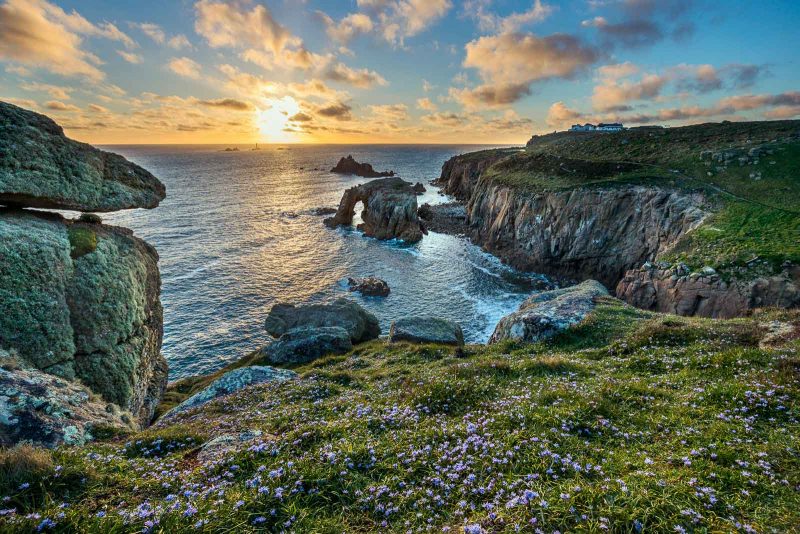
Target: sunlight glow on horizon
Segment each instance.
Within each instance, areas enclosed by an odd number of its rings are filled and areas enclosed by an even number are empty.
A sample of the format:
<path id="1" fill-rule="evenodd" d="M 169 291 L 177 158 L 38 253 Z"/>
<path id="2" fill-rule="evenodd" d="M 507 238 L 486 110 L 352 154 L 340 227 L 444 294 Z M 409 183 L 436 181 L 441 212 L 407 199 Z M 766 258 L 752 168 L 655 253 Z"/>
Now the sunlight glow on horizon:
<path id="1" fill-rule="evenodd" d="M 285 96 L 281 98 L 274 98 L 267 100 L 267 109 L 257 109 L 255 113 L 256 117 L 256 123 L 259 129 L 262 141 L 271 143 L 278 142 L 294 142 L 298 141 L 297 136 L 292 132 L 287 130 L 289 127 L 290 118 L 300 112 L 300 107 L 297 101 L 291 96 Z"/>

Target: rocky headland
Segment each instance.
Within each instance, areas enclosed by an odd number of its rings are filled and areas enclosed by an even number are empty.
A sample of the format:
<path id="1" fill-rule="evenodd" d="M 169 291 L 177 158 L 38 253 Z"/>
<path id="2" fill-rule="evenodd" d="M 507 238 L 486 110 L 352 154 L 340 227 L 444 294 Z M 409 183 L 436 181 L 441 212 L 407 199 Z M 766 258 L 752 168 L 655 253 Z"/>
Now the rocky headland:
<path id="1" fill-rule="evenodd" d="M 391 177 L 371 181 L 348 189 L 344 193 L 336 214 L 324 221 L 326 225 L 332 228 L 344 225 L 350 225 L 355 215 L 355 207 L 358 202 L 362 202 L 364 208 L 361 215 L 363 222 L 356 227 L 367 236 L 379 239 L 399 239 L 412 243 L 422 239 L 424 229 L 420 223 L 417 211 L 417 200 L 411 184 L 397 177 Z"/>
<path id="2" fill-rule="evenodd" d="M 633 129 L 617 136 L 557 134 L 533 137 L 524 151 L 503 149 L 456 156 L 444 164 L 438 185 L 465 205 L 467 234 L 485 249 L 517 268 L 575 280 L 597 279 L 627 302 L 648 310 L 712 317 L 736 317 L 760 307 L 800 307 L 798 269 L 800 262 L 800 200 L 797 181 L 793 179 L 800 149 L 800 121 L 779 121 L 767 123 L 719 123 L 667 129 Z M 435 205 L 422 219 L 436 220 Z"/>

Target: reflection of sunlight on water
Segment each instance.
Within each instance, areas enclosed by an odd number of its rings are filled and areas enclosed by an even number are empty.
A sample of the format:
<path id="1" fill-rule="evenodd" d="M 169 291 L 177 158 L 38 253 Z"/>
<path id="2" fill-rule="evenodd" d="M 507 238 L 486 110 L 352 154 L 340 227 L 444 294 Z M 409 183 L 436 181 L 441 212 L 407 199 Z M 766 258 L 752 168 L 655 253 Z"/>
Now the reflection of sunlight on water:
<path id="1" fill-rule="evenodd" d="M 110 223 L 127 226 L 156 246 L 161 257 L 165 334 L 163 351 L 171 364 L 171 379 L 212 371 L 269 341 L 262 324 L 269 307 L 276 302 L 321 302 L 346 295 L 360 302 L 378 317 L 385 333 L 392 319 L 407 315 L 438 315 L 460 323 L 469 341 L 485 341 L 501 316 L 515 309 L 530 291 L 531 277 L 514 271 L 462 238 L 431 233 L 416 245 L 366 238 L 354 227 L 362 222 L 360 202 L 351 228 L 328 229 L 322 223 L 323 217 L 310 214 L 317 207 L 336 207 L 344 189 L 367 180 L 327 173 L 344 151 L 381 169 L 395 168 L 405 180 L 425 182 L 428 191 L 420 201 L 441 200 L 427 181 L 438 176 L 441 165 L 451 155 L 467 150 L 456 147 L 329 147 L 297 146 L 288 147 L 266 146 L 263 150 L 223 153 L 214 147 L 124 147 L 115 149 L 151 170 L 168 185 L 168 197 L 158 209 L 123 212 L 105 216 Z M 346 278 L 371 275 L 385 279 L 392 289 L 388 298 L 364 298 L 348 292 Z"/>

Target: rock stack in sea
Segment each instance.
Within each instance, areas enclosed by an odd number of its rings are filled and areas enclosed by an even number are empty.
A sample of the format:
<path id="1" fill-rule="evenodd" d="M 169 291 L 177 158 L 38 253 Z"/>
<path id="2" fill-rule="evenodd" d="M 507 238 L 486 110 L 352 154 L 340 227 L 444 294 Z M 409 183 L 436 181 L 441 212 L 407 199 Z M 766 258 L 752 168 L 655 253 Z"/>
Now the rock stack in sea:
<path id="1" fill-rule="evenodd" d="M 120 156 L 66 138 L 61 127 L 45 116 L 0 101 L 0 298 L 0 367 L 0 444 L 26 440 L 49 445 L 90 440 L 93 424 L 106 426 L 143 426 L 149 423 L 167 383 L 167 364 L 160 352 L 163 330 L 157 250 L 125 228 L 104 225 L 93 212 L 156 207 L 166 194 L 164 185 L 149 172 Z M 84 212 L 77 220 L 29 208 L 69 210 Z M 45 413 L 39 409 L 45 396 L 49 404 Z M 104 411 L 105 415 L 93 422 L 91 414 Z M 57 387 L 67 392 L 59 396 Z"/>

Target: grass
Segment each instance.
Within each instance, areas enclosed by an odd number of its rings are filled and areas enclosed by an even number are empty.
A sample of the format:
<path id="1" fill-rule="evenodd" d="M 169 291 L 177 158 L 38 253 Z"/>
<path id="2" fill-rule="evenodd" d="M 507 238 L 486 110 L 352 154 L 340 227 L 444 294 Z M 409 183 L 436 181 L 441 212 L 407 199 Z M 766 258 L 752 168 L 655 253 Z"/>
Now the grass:
<path id="1" fill-rule="evenodd" d="M 609 297 L 586 322 L 546 343 L 467 346 L 462 352 L 445 346 L 367 343 L 342 356 L 331 356 L 297 368 L 301 380 L 250 388 L 132 436 L 114 438 L 82 448 L 2 453 L 32 460 L 0 462 L 16 469 L 0 493 L 8 498 L 0 518 L 0 531 L 29 531 L 50 520 L 54 529 L 95 532 L 271 531 L 334 532 L 480 531 L 485 532 L 543 531 L 692 532 L 735 531 L 788 532 L 800 525 L 800 354 L 800 336 L 788 335 L 769 347 L 760 347 L 771 320 L 800 326 L 799 312 L 771 311 L 732 321 L 672 317 L 634 310 Z M 246 433 L 256 437 L 211 453 L 203 445 L 216 436 Z M 55 468 L 71 474 L 65 484 Z M 190 391 L 201 382 L 184 381 Z"/>
<path id="2" fill-rule="evenodd" d="M 68 229 L 68 237 L 70 244 L 70 253 L 72 258 L 75 259 L 95 251 L 97 247 L 97 235 L 93 230 L 80 226 L 71 225 Z"/>

